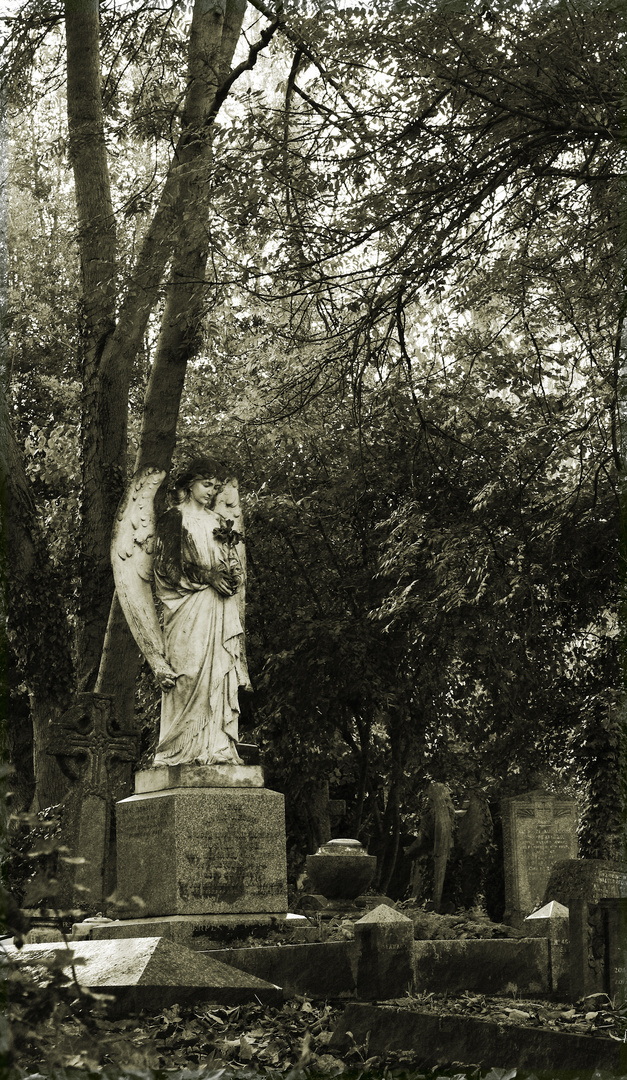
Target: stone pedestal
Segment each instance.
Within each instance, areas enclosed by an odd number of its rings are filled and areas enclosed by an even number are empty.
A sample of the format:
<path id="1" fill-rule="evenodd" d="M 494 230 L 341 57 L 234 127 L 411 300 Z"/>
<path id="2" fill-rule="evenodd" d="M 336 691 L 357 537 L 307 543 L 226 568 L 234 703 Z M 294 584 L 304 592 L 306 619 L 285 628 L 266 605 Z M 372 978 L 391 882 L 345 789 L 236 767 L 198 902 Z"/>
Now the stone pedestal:
<path id="1" fill-rule="evenodd" d="M 502 809 L 506 908 L 503 920 L 519 927 L 525 918 L 541 905 L 552 868 L 558 861 L 577 858 L 577 806 L 574 800 L 551 795 L 542 790 L 503 800 Z"/>
<path id="2" fill-rule="evenodd" d="M 117 803 L 117 898 L 129 903 L 133 897 L 140 897 L 145 907 L 132 909 L 132 914 L 143 919 L 164 916 L 267 914 L 287 913 L 284 796 L 259 786 L 264 781 L 259 766 L 186 766 L 149 770 L 136 776 L 136 794 Z M 227 786 L 231 769 L 233 786 Z"/>
<path id="3" fill-rule="evenodd" d="M 385 905 L 380 905 L 355 923 L 355 942 L 357 954 L 356 990 L 360 998 L 388 999 L 403 996 L 414 987 L 414 929 L 412 921 L 405 915 Z"/>

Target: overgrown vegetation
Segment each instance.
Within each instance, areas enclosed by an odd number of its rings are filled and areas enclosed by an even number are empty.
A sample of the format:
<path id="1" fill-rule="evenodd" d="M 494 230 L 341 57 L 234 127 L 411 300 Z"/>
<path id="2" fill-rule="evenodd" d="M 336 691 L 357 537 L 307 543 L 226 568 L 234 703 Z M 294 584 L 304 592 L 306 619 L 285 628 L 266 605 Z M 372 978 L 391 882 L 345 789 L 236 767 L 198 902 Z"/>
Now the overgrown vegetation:
<path id="1" fill-rule="evenodd" d="M 624 313 L 622 208 L 624 45 L 623 4 L 572 0 L 447 4 L 418 0 L 354 7 L 227 0 L 218 30 L 212 5 L 151 0 L 77 5 L 29 0 L 4 16 L 0 66 L 9 135 L 9 285 L 5 368 L 11 426 L 5 468 L 9 498 L 8 743 L 16 811 L 42 811 L 64 799 L 68 782 L 46 751 L 47 728 L 78 688 L 98 686 L 115 696 L 120 720 L 142 729 L 142 754 L 149 754 L 159 699 L 121 621 L 111 623 L 113 661 L 101 661 L 112 591 L 108 551 L 113 510 L 124 483 L 139 463 L 168 467 L 206 449 L 230 462 L 241 478 L 248 534 L 247 637 L 254 696 L 243 704 L 242 736 L 262 746 L 268 783 L 287 794 L 291 885 L 318 833 L 310 811 L 324 786 L 347 805 L 335 831 L 360 837 L 379 858 L 377 888 L 403 897 L 417 876 L 404 854 L 426 830 L 425 794 L 433 782 L 447 784 L 454 808 L 472 808 L 473 827 L 452 851 L 449 901 L 470 905 L 487 892 L 498 898 L 498 800 L 541 783 L 575 795 L 582 805 L 582 855 L 623 855 L 625 802 L 619 662 L 619 505 L 624 463 L 620 411 Z M 92 87 L 90 116 L 79 116 L 81 77 Z M 208 80 L 196 62 L 203 49 L 215 59 Z M 88 35 L 92 65 L 83 70 Z"/>

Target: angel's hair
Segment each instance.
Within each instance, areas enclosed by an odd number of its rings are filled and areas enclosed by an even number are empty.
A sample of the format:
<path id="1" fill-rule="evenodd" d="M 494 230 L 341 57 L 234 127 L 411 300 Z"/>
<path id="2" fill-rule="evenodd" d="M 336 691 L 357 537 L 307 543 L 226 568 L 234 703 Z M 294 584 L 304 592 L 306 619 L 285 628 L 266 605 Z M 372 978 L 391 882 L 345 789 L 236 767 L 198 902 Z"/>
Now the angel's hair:
<path id="1" fill-rule="evenodd" d="M 184 498 L 189 491 L 194 480 L 215 478 L 223 482 L 229 477 L 229 471 L 225 465 L 217 459 L 210 456 L 204 455 L 191 460 L 187 466 L 174 480 L 174 486 L 180 498 Z"/>

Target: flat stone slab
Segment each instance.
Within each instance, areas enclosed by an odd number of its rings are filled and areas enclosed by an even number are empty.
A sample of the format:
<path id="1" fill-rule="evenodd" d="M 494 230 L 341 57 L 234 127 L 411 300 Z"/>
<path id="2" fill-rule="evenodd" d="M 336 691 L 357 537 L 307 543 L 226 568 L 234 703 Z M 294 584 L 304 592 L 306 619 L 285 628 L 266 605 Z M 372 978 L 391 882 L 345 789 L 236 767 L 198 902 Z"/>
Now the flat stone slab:
<path id="1" fill-rule="evenodd" d="M 214 1001 L 223 1004 L 235 1005 L 256 1000 L 269 1004 L 280 1004 L 283 1000 L 282 990 L 277 986 L 211 957 L 205 956 L 160 937 L 71 942 L 70 951 L 64 945 L 42 944 L 25 945 L 20 949 L 4 944 L 9 960 L 19 964 L 46 967 L 51 961 L 59 958 L 67 975 L 71 978 L 71 964 L 74 963 L 78 982 L 87 989 L 115 995 L 114 1010 L 161 1009 L 172 1004 L 190 1001 Z"/>
<path id="2" fill-rule="evenodd" d="M 270 931 L 290 932 L 295 925 L 309 925 L 307 919 L 294 921 L 294 916 L 253 914 L 233 915 L 183 915 L 136 919 L 124 919 L 109 921 L 86 921 L 74 924 L 72 928 L 72 941 L 83 940 L 100 941 L 152 937 L 162 937 L 196 951 L 203 948 L 214 948 L 216 941 L 227 943 L 235 938 L 244 938 L 252 935 L 261 938 Z"/>
<path id="3" fill-rule="evenodd" d="M 346 1008 L 328 1045 L 328 1052 L 341 1054 L 356 1046 L 367 1046 L 369 1055 L 378 1056 L 400 1051 L 416 1054 L 414 1059 L 404 1062 L 403 1069 L 453 1065 L 503 1069 L 556 1070 L 558 1075 L 567 1070 L 590 1069 L 624 1071 L 626 1062 L 621 1060 L 621 1043 L 608 1039 L 519 1026 L 470 1017 L 421 1012 L 391 1006 L 350 1003 Z"/>
<path id="4" fill-rule="evenodd" d="M 135 794 L 184 788 L 264 788 L 263 768 L 258 765 L 239 765 L 218 764 L 206 766 L 197 766 L 189 764 L 182 764 L 174 766 L 160 766 L 135 773 Z"/>

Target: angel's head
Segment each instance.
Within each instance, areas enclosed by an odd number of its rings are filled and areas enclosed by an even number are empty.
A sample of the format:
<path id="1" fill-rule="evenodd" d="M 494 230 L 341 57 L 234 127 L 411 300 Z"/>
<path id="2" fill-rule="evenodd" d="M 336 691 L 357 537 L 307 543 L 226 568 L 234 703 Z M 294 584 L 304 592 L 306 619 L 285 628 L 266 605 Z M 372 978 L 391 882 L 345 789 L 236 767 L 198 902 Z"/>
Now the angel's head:
<path id="1" fill-rule="evenodd" d="M 203 456 L 192 460 L 184 471 L 175 479 L 174 484 L 177 495 L 180 502 L 190 501 L 204 507 L 212 506 L 228 475 L 228 471 L 223 464 L 216 459 L 208 456 Z"/>

